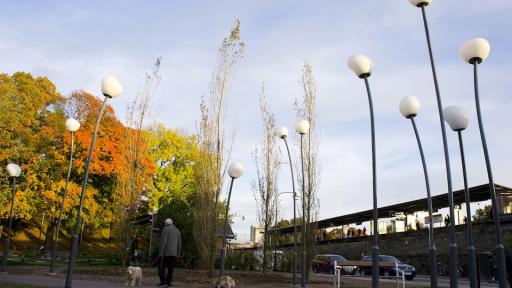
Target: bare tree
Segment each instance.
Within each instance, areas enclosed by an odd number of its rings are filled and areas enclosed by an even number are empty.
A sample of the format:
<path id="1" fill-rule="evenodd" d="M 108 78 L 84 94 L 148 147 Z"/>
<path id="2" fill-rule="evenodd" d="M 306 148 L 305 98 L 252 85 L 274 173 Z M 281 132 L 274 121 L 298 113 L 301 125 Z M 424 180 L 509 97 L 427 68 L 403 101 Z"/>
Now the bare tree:
<path id="1" fill-rule="evenodd" d="M 304 93 L 302 99 L 296 99 L 295 105 L 296 115 L 299 120 L 305 119 L 309 121 L 310 125 L 310 131 L 306 135 L 303 147 L 304 151 L 304 157 L 305 175 L 301 175 L 301 173 L 297 173 L 298 183 L 302 183 L 302 176 L 305 180 L 305 220 L 307 227 L 306 243 L 307 247 L 307 276 L 309 276 L 309 272 L 311 268 L 311 260 L 314 255 L 316 244 L 316 233 L 317 228 L 312 222 L 317 220 L 319 208 L 318 195 L 318 188 L 320 183 L 318 153 L 319 145 L 317 124 L 316 103 L 316 86 L 312 71 L 311 65 L 306 62 L 303 68 L 300 84 L 302 85 Z M 297 139 L 297 145 L 300 145 L 300 139 Z M 301 172 L 301 169 L 296 170 Z"/>
<path id="2" fill-rule="evenodd" d="M 145 84 L 143 89 L 140 91 L 129 105 L 127 110 L 127 114 L 125 134 L 125 143 L 128 152 L 126 156 L 125 154 L 127 167 L 127 176 L 120 179 L 117 185 L 118 191 L 121 195 L 120 199 L 123 199 L 123 203 L 119 203 L 118 210 L 120 216 L 120 222 L 118 226 L 123 238 L 122 252 L 126 251 L 130 244 L 130 238 L 132 231 L 131 221 L 135 214 L 140 200 L 140 196 L 143 195 L 144 190 L 149 188 L 144 177 L 139 177 L 144 174 L 139 172 L 144 168 L 140 156 L 144 149 L 143 145 L 142 132 L 144 126 L 144 122 L 149 115 L 152 100 L 158 88 L 161 78 L 159 72 L 161 60 L 159 56 L 156 60 L 153 71 L 146 74 Z M 120 254 L 125 256 L 125 253 Z"/>
<path id="3" fill-rule="evenodd" d="M 260 95 L 260 105 L 263 127 L 263 139 L 260 148 L 256 147 L 252 155 L 257 169 L 257 180 L 252 182 L 252 188 L 257 203 L 258 211 L 258 217 L 260 224 L 264 229 L 263 254 L 263 272 L 265 272 L 268 266 L 268 253 L 270 246 L 271 233 L 270 229 L 274 219 L 274 212 L 277 208 L 275 199 L 278 193 L 278 187 L 277 183 L 280 166 L 281 154 L 274 135 L 275 125 L 275 120 L 274 115 L 271 111 L 266 99 L 264 87 L 263 86 Z"/>
<path id="4" fill-rule="evenodd" d="M 242 57 L 245 44 L 240 38 L 240 22 L 237 20 L 229 36 L 224 39 L 219 50 L 219 61 L 213 73 L 208 102 L 203 98 L 200 105 L 201 117 L 198 135 L 198 143 L 200 151 L 200 158 L 198 162 L 196 174 L 197 179 L 196 183 L 198 188 L 196 200 L 197 206 L 194 222 L 194 234 L 200 259 L 199 265 L 209 269 L 209 274 L 213 274 L 214 263 L 216 255 L 217 237 L 217 228 L 219 224 L 219 200 L 223 185 L 223 180 L 232 145 L 225 147 L 225 139 L 223 123 L 225 112 L 226 93 L 236 64 Z"/>

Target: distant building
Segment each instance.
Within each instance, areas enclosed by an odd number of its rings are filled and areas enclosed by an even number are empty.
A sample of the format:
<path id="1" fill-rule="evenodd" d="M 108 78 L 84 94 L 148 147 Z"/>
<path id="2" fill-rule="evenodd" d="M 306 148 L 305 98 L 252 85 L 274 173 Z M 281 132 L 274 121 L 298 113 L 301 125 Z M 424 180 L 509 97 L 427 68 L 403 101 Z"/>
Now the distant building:
<path id="1" fill-rule="evenodd" d="M 257 246 L 262 242 L 262 238 L 264 231 L 263 227 L 259 226 L 251 225 L 250 230 L 250 241 L 256 246 Z"/>

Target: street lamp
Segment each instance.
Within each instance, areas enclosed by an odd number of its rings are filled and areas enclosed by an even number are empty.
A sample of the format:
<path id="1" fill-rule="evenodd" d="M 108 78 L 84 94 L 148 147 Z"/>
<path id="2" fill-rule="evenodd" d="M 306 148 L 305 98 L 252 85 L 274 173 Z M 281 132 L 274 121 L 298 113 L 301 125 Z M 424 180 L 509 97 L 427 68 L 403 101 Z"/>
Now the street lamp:
<path id="1" fill-rule="evenodd" d="M 147 214 L 151 216 L 151 226 L 150 237 L 148 253 L 148 259 L 151 259 L 152 245 L 153 232 L 154 228 L 155 216 L 158 212 L 158 210 L 154 210 L 154 211 L 147 212 L 149 213 Z"/>
<path id="2" fill-rule="evenodd" d="M 468 125 L 468 114 L 463 107 L 457 106 L 449 106 L 444 109 L 444 120 L 448 123 L 452 130 L 457 132 L 460 150 L 464 185 L 467 220 L 466 219 L 468 238 L 468 244 L 467 248 L 468 252 L 468 263 L 470 287 L 475 288 L 477 287 L 476 265 L 476 257 L 473 237 L 471 216 L 470 197 L 468 188 L 466 168 L 462 135 L 462 131 L 466 129 Z"/>
<path id="3" fill-rule="evenodd" d="M 444 154 L 447 178 L 448 196 L 450 219 L 450 242 L 449 247 L 450 279 L 450 287 L 454 288 L 458 286 L 457 277 L 458 262 L 457 259 L 457 247 L 455 235 L 455 220 L 452 185 L 451 178 L 450 161 L 447 142 L 445 125 L 443 117 L 442 104 L 434 60 L 428 25 L 425 8 L 430 4 L 431 0 L 409 0 L 411 4 L 421 9 L 429 54 L 437 101 L 438 111 L 440 121 L 443 143 Z"/>
<path id="4" fill-rule="evenodd" d="M 309 121 L 305 120 L 301 120 L 296 123 L 295 128 L 296 132 L 300 134 L 301 163 L 302 169 L 302 244 L 303 249 L 302 254 L 301 281 L 301 287 L 306 287 L 305 280 L 307 261 L 307 255 L 306 246 L 307 242 L 306 235 L 306 220 L 305 216 L 306 210 L 305 197 L 306 199 L 305 190 L 305 178 L 303 149 L 303 139 L 305 134 L 309 132 L 310 126 Z"/>
<path id="5" fill-rule="evenodd" d="M 292 162 L 289 147 L 287 142 L 288 130 L 286 127 L 281 127 L 276 130 L 276 135 L 284 141 L 289 159 L 289 163 L 292 183 L 293 210 L 293 220 L 294 232 L 293 236 L 294 242 L 292 260 L 292 286 L 295 287 L 296 285 L 296 275 L 297 265 L 296 261 L 297 249 L 297 236 L 296 213 L 296 197 L 297 197 L 296 193 Z"/>
<path id="6" fill-rule="evenodd" d="M 485 38 L 474 38 L 463 43 L 460 48 L 460 53 L 465 62 L 473 65 L 474 77 L 474 89 L 478 123 L 485 159 L 489 183 L 494 223 L 495 224 L 497 264 L 498 270 L 499 287 L 503 288 L 507 287 L 507 283 L 505 257 L 505 252 L 501 237 L 501 228 L 499 216 L 499 209 L 496 199 L 496 195 L 490 160 L 485 134 L 481 112 L 479 95 L 477 71 L 478 64 L 482 63 L 488 57 L 490 50 L 490 44 Z"/>
<path id="7" fill-rule="evenodd" d="M 372 258 L 372 288 L 379 288 L 379 253 L 378 224 L 377 190 L 376 173 L 375 130 L 373 104 L 368 79 L 372 72 L 373 64 L 372 60 L 366 56 L 362 55 L 353 55 L 348 60 L 348 67 L 360 78 L 364 79 L 366 87 L 369 103 L 371 126 L 372 157 L 373 192 L 373 235 Z"/>
<path id="8" fill-rule="evenodd" d="M 222 237 L 221 255 L 220 272 L 220 276 L 224 276 L 225 262 L 225 256 L 226 236 L 227 224 L 228 220 L 230 200 L 234 179 L 239 178 L 244 172 L 244 166 L 240 163 L 235 163 L 231 164 L 228 168 L 228 174 L 231 178 L 230 186 L 228 196 L 224 221 Z"/>
<path id="9" fill-rule="evenodd" d="M 80 124 L 76 119 L 70 118 L 65 121 L 66 130 L 70 132 L 71 136 L 70 149 L 69 164 L 68 171 L 66 179 L 64 192 L 62 198 L 60 210 L 58 220 L 57 228 L 53 245 L 51 260 L 49 271 L 47 274 L 50 275 L 56 275 L 55 270 L 55 263 L 57 250 L 58 248 L 59 234 L 64 207 L 66 196 L 68 191 L 68 187 L 72 166 L 73 157 L 74 139 L 74 133 L 80 128 Z"/>
<path id="10" fill-rule="evenodd" d="M 1 268 L 0 273 L 6 273 L 6 261 L 9 254 L 9 250 L 11 233 L 13 216 L 13 212 L 14 202 L 16 191 L 16 178 L 20 176 L 21 172 L 21 169 L 19 165 L 13 163 L 9 163 L 6 167 L 7 172 L 12 179 L 12 197 L 11 202 L 9 222 L 7 235 L 5 237 L 5 244 L 3 254 L 2 264 Z"/>
<path id="11" fill-rule="evenodd" d="M 74 228 L 73 238 L 70 255 L 68 263 L 68 268 L 66 277 L 65 288 L 71 288 L 74 267 L 78 246 L 78 234 L 80 230 L 81 222 L 81 214 L 86 192 L 87 183 L 94 145 L 100 121 L 106 105 L 107 100 L 110 98 L 114 98 L 120 95 L 123 90 L 121 85 L 116 78 L 109 76 L 104 78 L 101 83 L 101 87 L 102 93 L 105 97 L 100 109 L 98 117 L 95 126 L 94 131 L 89 150 L 89 153 L 85 170 L 85 175 L 82 187 L 80 201 L 77 216 L 77 221 Z"/>
<path id="12" fill-rule="evenodd" d="M 438 286 L 437 261 L 436 250 L 433 227 L 433 212 L 431 195 L 430 186 L 427 167 L 422 146 L 421 141 L 414 118 L 418 113 L 420 108 L 420 104 L 417 98 L 413 96 L 407 96 L 402 99 L 399 106 L 399 109 L 401 113 L 405 118 L 410 119 L 414 130 L 420 154 L 422 163 L 427 193 L 427 199 L 429 219 L 429 253 L 430 271 L 431 287 L 437 288 Z"/>

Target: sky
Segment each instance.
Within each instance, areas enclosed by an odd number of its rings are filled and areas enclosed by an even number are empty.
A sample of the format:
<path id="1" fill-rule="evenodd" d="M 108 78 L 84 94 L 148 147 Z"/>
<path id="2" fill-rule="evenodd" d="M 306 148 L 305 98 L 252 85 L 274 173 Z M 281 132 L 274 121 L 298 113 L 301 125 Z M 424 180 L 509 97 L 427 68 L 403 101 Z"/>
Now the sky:
<path id="1" fill-rule="evenodd" d="M 262 83 L 278 126 L 287 126 L 292 132 L 296 120 L 293 103 L 303 95 L 300 80 L 304 62 L 311 63 L 316 83 L 319 138 L 320 187 L 318 193 L 320 219 L 371 209 L 372 201 L 370 123 L 367 94 L 363 82 L 347 68 L 346 61 L 352 54 L 366 54 L 375 63 L 370 82 L 374 104 L 376 125 L 378 205 L 383 206 L 425 197 L 425 185 L 418 150 L 411 125 L 399 112 L 398 105 L 402 97 L 413 95 L 419 98 L 422 108 L 416 119 L 425 150 L 433 195 L 446 193 L 447 187 L 439 119 L 420 8 L 414 7 L 406 0 L 358 1 L 257 0 L 237 1 L 4 1 L 0 2 L 0 73 L 24 71 L 51 79 L 64 96 L 77 89 L 83 89 L 100 97 L 100 81 L 104 76 L 115 75 L 124 87 L 125 94 L 109 102 L 123 120 L 127 105 L 143 87 L 146 73 L 151 71 L 156 58 L 161 57 L 161 82 L 152 106 L 152 120 L 193 133 L 198 125 L 200 96 L 208 96 L 212 73 L 216 66 L 219 45 L 238 18 L 241 23 L 241 36 L 246 45 L 244 57 L 236 66 L 227 96 L 226 130 L 237 130 L 231 159 L 245 164 L 246 173 L 235 182 L 231 204 L 235 231 L 241 240 L 249 239 L 249 227 L 258 222 L 251 182 L 256 180 L 256 168 L 250 154 L 262 139 L 262 125 L 258 102 Z M 469 38 L 484 37 L 491 43 L 491 55 L 479 68 L 481 103 L 495 183 L 512 186 L 509 164 L 512 159 L 512 126 L 506 118 L 512 106 L 512 93 L 509 76 L 512 65 L 512 22 L 509 17 L 512 7 L 511 0 L 462 0 L 434 1 L 426 9 L 429 22 L 443 105 L 463 105 L 470 115 L 469 127 L 463 133 L 468 169 L 469 187 L 486 183 L 487 177 L 476 117 L 473 89 L 472 67 L 463 62 L 459 54 L 459 45 Z M 456 133 L 447 129 L 454 190 L 464 188 Z M 279 191 L 291 191 L 288 167 L 282 167 L 279 177 Z M 292 200 L 283 194 L 279 217 L 292 218 Z M 292 147 L 293 161 L 299 161 L 297 147 Z"/>

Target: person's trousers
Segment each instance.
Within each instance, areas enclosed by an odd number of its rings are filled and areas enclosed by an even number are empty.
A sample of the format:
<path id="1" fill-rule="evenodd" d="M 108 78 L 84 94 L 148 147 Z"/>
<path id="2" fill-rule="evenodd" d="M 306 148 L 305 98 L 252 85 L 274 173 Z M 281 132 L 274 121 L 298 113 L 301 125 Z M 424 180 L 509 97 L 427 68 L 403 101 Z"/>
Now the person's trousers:
<path id="1" fill-rule="evenodd" d="M 171 284 L 173 276 L 173 272 L 175 264 L 176 258 L 175 256 L 164 256 L 160 258 L 158 269 L 159 274 L 160 282 L 169 285 Z M 167 276 L 166 273 L 166 268 L 167 270 Z"/>

